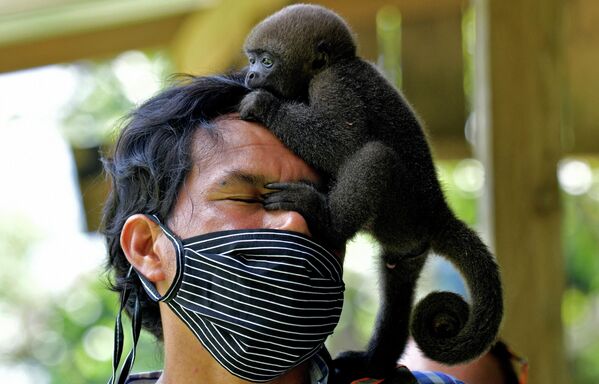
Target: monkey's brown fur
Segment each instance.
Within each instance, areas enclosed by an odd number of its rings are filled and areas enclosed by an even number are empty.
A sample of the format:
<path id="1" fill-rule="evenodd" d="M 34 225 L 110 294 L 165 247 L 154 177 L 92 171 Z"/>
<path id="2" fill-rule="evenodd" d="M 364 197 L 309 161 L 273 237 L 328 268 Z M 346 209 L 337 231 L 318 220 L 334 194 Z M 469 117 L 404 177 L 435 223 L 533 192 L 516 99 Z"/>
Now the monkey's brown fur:
<path id="1" fill-rule="evenodd" d="M 328 183 L 324 194 L 312 186 L 303 183 L 269 185 L 278 191 L 269 195 L 263 201 L 267 209 L 295 210 L 303 214 L 315 235 L 325 234 L 326 240 L 340 245 L 361 229 L 369 231 L 381 244 L 382 303 L 377 318 L 377 325 L 365 352 L 345 352 L 334 360 L 334 381 L 343 383 L 362 377 L 386 377 L 392 374 L 406 343 L 410 323 L 413 337 L 427 356 L 441 362 L 453 364 L 472 359 L 483 353 L 495 339 L 502 317 L 503 308 L 501 283 L 495 260 L 479 237 L 452 213 L 446 202 L 437 176 L 425 135 L 412 109 L 396 89 L 388 83 L 375 67 L 356 56 L 356 49 L 350 29 L 338 15 L 320 6 L 299 4 L 287 7 L 264 20 L 254 28 L 246 40 L 245 49 L 250 61 L 245 84 L 256 90 L 245 97 L 240 108 L 242 118 L 262 122 L 289 147 L 307 162 L 323 173 Z M 468 285 L 472 298 L 471 307 L 458 295 L 446 292 L 435 292 L 426 297 L 412 311 L 412 303 L 415 284 L 429 250 L 446 257 L 460 270 Z"/>

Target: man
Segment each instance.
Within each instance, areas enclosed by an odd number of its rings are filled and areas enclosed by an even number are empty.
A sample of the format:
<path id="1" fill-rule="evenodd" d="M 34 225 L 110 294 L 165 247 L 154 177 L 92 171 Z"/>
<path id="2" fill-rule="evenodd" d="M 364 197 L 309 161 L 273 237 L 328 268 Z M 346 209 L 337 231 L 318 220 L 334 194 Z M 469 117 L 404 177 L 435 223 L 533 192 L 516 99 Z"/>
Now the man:
<path id="1" fill-rule="evenodd" d="M 238 103 L 248 91 L 243 85 L 243 79 L 233 76 L 194 78 L 187 84 L 166 90 L 138 108 L 122 131 L 112 157 L 105 160 L 106 170 L 112 180 L 112 190 L 105 207 L 104 226 L 109 252 L 109 268 L 114 274 L 114 289 L 121 294 L 122 305 L 133 320 L 134 348 L 124 364 L 120 378 L 116 373 L 122 349 L 123 332 L 118 318 L 115 342 L 115 360 L 111 383 L 233 383 L 261 382 L 299 384 L 326 383 L 329 376 L 328 354 L 322 345 L 340 318 L 343 288 L 341 278 L 342 250 L 329 252 L 316 243 L 319 234 L 311 234 L 304 218 L 296 212 L 270 209 L 264 197 L 273 192 L 268 183 L 301 181 L 317 184 L 320 176 L 261 125 L 239 120 L 236 114 Z M 164 370 L 147 375 L 128 376 L 134 358 L 135 342 L 141 326 L 164 342 Z"/>
<path id="2" fill-rule="evenodd" d="M 527 382 L 528 370 L 528 364 L 525 359 L 513 353 L 511 350 L 503 341 L 499 340 L 491 347 L 489 351 L 473 361 L 452 366 L 444 365 L 429 359 L 419 350 L 413 340 L 410 340 L 400 362 L 414 369 L 434 370 L 446 372 L 463 381 L 469 384 L 524 384 Z M 519 372 L 517 373 L 514 365 L 519 366 Z"/>

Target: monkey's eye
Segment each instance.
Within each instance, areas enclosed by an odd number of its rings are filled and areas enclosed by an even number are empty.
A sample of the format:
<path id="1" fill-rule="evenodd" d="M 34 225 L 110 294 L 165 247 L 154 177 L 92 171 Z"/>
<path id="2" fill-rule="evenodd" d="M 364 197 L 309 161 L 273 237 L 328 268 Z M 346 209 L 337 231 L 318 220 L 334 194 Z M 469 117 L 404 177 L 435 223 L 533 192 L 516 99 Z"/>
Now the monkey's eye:
<path id="1" fill-rule="evenodd" d="M 273 66 L 273 62 L 271 58 L 267 56 L 264 56 L 261 60 L 262 64 L 264 67 L 269 68 Z"/>
<path id="2" fill-rule="evenodd" d="M 249 59 L 249 63 L 252 65 L 255 64 L 255 60 L 256 61 L 254 57 L 250 57 Z"/>

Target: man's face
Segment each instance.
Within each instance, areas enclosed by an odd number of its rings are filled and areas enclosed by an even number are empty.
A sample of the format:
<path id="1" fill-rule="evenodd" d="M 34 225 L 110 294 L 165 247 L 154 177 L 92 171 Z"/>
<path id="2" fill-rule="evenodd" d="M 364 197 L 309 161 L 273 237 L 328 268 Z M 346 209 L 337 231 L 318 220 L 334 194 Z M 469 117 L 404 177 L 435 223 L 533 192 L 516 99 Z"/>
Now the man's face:
<path id="1" fill-rule="evenodd" d="M 168 224 L 181 239 L 204 233 L 223 230 L 264 228 L 295 231 L 310 235 L 306 222 L 297 212 L 279 211 L 266 211 L 261 203 L 264 194 L 274 192 L 264 185 L 275 182 L 305 181 L 318 182 L 318 175 L 314 170 L 287 148 L 270 132 L 259 124 L 232 118 L 221 119 L 216 123 L 222 140 L 211 139 L 205 130 L 198 130 L 193 139 L 193 167 L 179 193 L 177 201 Z"/>
<path id="2" fill-rule="evenodd" d="M 305 181 L 315 183 L 319 181 L 318 173 L 283 145 L 274 135 L 261 125 L 240 120 L 231 114 L 215 122 L 218 138 L 213 137 L 203 129 L 198 129 L 192 139 L 191 148 L 193 165 L 180 189 L 173 209 L 166 221 L 167 226 L 181 239 L 216 231 L 242 229 L 271 229 L 292 231 L 311 236 L 307 223 L 299 213 L 291 211 L 266 211 L 262 203 L 263 196 L 273 191 L 265 187 L 268 183 Z M 188 328 L 165 303 L 161 301 L 160 308 L 164 337 L 165 361 L 164 382 L 192 382 L 192 377 L 201 378 L 202 382 L 243 383 L 247 382 L 233 376 L 212 357 Z M 176 274 L 176 253 L 172 243 L 164 234 L 163 230 L 145 215 L 138 214 L 130 217 L 125 224 L 121 236 L 121 244 L 131 264 L 157 287 L 163 296 L 171 285 Z M 307 362 L 292 369 L 271 383 L 306 383 Z"/>
<path id="3" fill-rule="evenodd" d="M 180 190 L 175 206 L 167 223 L 177 236 L 183 239 L 205 233 L 224 230 L 261 228 L 293 231 L 310 235 L 306 221 L 299 213 L 292 211 L 267 211 L 261 203 L 262 195 L 273 191 L 264 186 L 269 183 L 299 181 L 318 182 L 319 176 L 313 169 L 280 142 L 274 135 L 260 124 L 240 120 L 232 116 L 215 122 L 221 139 L 217 140 L 211 137 L 205 130 L 199 129 L 194 136 L 192 144 L 193 166 Z M 170 281 L 175 272 L 175 264 L 169 262 L 167 281 Z M 166 246 L 172 249 L 172 245 L 167 241 Z"/>

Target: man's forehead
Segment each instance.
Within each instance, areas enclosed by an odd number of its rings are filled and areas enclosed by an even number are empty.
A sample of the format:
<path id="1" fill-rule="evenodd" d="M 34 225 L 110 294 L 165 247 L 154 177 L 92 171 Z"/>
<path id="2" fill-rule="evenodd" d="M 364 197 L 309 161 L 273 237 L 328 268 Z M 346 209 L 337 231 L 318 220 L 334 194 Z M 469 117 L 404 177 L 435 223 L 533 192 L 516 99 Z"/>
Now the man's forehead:
<path id="1" fill-rule="evenodd" d="M 243 148 L 244 146 L 253 145 L 259 146 L 264 145 L 277 145 L 285 146 L 267 128 L 257 123 L 241 120 L 237 114 L 228 114 L 220 117 L 214 120 L 207 126 L 203 126 L 197 129 L 194 135 L 194 141 L 192 150 L 199 155 L 226 151 L 232 148 Z"/>

